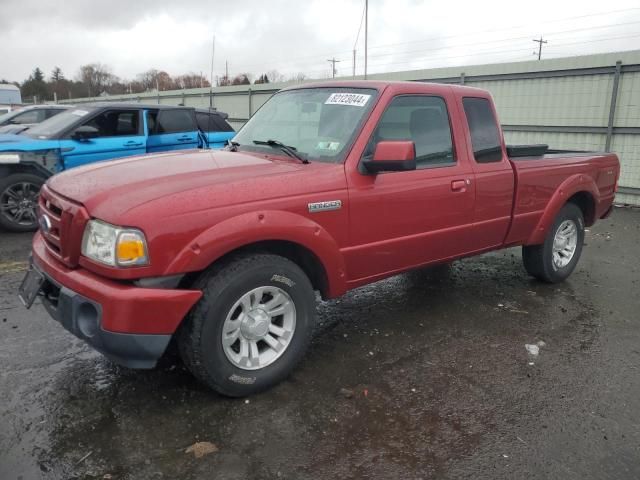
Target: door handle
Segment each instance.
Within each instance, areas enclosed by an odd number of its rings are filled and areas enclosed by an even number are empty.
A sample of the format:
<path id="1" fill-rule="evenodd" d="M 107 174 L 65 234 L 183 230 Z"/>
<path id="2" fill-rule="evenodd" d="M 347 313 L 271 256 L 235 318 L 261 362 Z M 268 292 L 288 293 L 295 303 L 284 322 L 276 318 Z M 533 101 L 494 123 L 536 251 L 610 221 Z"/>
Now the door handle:
<path id="1" fill-rule="evenodd" d="M 455 192 L 466 192 L 467 186 L 471 184 L 471 182 L 468 178 L 463 180 L 453 180 L 451 183 L 451 190 Z"/>
<path id="2" fill-rule="evenodd" d="M 178 137 L 179 142 L 180 141 L 188 141 L 193 140 L 193 137 L 185 135 L 186 136 Z"/>
<path id="3" fill-rule="evenodd" d="M 144 144 L 142 142 L 130 141 L 125 143 L 124 142 L 124 146 L 130 147 L 133 146 L 140 146 Z"/>

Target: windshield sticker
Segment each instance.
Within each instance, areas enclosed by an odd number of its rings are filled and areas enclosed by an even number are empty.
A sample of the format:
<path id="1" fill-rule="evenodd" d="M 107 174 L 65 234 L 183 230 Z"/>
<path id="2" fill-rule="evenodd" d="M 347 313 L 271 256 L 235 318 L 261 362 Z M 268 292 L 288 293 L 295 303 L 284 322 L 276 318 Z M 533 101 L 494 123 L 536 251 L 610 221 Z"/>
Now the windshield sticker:
<path id="1" fill-rule="evenodd" d="M 341 105 L 363 107 L 365 106 L 371 96 L 367 94 L 343 93 L 332 93 L 329 97 L 325 102 L 325 104 L 330 105 Z"/>
<path id="2" fill-rule="evenodd" d="M 335 151 L 339 150 L 340 146 L 340 142 L 319 141 L 316 146 L 316 150 L 326 150 Z"/>
<path id="3" fill-rule="evenodd" d="M 70 112 L 72 113 L 71 114 L 81 117 L 82 117 L 88 114 L 89 112 L 85 110 L 74 110 Z"/>

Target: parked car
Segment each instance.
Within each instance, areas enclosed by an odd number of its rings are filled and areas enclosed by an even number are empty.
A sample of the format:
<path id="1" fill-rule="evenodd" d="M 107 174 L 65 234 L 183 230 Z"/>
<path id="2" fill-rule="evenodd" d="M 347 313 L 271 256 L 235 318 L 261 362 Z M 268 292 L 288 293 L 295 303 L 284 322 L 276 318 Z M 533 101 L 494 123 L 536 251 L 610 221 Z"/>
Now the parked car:
<path id="1" fill-rule="evenodd" d="M 68 109 L 70 106 L 58 105 L 38 105 L 36 106 L 31 106 L 16 110 L 10 112 L 0 116 L 0 133 L 15 133 L 15 129 L 11 130 L 3 130 L 6 128 L 16 126 L 22 127 L 24 126 L 28 127 L 42 122 Z"/>
<path id="2" fill-rule="evenodd" d="M 0 83 L 0 115 L 10 112 L 21 107 L 22 103 L 21 93 L 19 88 L 15 85 L 11 84 Z"/>
<path id="3" fill-rule="evenodd" d="M 414 82 L 353 81 L 298 86 L 276 93 L 243 127 L 226 150 L 213 152 L 173 152 L 76 169 L 51 178 L 41 192 L 39 222 L 41 226 L 33 241 L 33 263 L 19 291 L 27 308 L 39 294 L 51 317 L 116 363 L 135 368 L 153 368 L 173 338 L 187 367 L 202 383 L 227 396 L 243 396 L 269 388 L 286 377 L 305 353 L 315 322 L 315 290 L 325 299 L 336 298 L 351 289 L 403 272 L 507 247 L 522 245 L 524 266 L 531 275 L 545 282 L 561 282 L 572 273 L 581 255 L 585 228 L 610 214 L 620 169 L 615 153 L 545 153 L 546 146 L 505 146 L 490 93 L 476 88 Z"/>
<path id="4" fill-rule="evenodd" d="M 225 120 L 222 112 L 195 109 L 186 107 L 132 104 L 111 104 L 97 103 L 83 105 L 71 108 L 17 135 L 11 134 L 0 135 L 0 226 L 11 231 L 29 231 L 37 229 L 36 210 L 38 193 L 43 182 L 55 173 L 90 163 L 148 153 L 206 147 L 217 148 L 224 146 L 235 133 Z"/>

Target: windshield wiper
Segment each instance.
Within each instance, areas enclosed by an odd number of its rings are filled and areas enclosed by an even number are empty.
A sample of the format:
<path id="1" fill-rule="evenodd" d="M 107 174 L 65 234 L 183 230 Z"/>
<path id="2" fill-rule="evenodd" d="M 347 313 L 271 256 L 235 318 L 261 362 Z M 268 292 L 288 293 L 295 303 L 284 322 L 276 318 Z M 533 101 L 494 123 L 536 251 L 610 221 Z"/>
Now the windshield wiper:
<path id="1" fill-rule="evenodd" d="M 304 164 L 308 164 L 309 160 L 300 155 L 295 147 L 289 146 L 277 140 L 270 139 L 265 141 L 259 140 L 253 140 L 253 143 L 259 145 L 266 145 L 270 146 L 274 148 L 278 148 L 283 151 L 288 155 L 299 160 Z"/>

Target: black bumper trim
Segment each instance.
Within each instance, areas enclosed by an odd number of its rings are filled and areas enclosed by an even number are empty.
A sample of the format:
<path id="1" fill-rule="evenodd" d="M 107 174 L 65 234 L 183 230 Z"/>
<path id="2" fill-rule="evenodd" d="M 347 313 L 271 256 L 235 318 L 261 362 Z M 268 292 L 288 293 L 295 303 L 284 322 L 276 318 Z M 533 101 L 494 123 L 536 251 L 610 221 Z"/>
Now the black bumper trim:
<path id="1" fill-rule="evenodd" d="M 164 353 L 171 339 L 171 335 L 156 334 L 132 334 L 106 331 L 101 328 L 102 312 L 101 305 L 59 284 L 44 272 L 39 269 L 46 279 L 43 289 L 42 304 L 52 318 L 59 322 L 66 330 L 86 342 L 113 362 L 129 368 L 142 369 L 154 368 L 158 360 Z M 86 319 L 95 315 L 95 319 Z"/>

